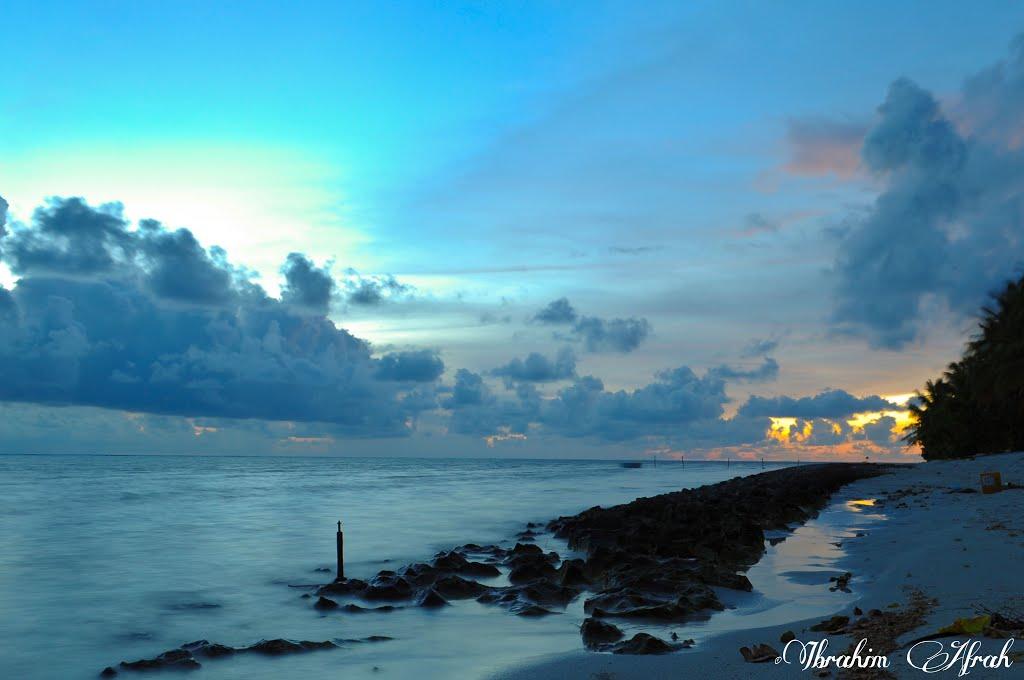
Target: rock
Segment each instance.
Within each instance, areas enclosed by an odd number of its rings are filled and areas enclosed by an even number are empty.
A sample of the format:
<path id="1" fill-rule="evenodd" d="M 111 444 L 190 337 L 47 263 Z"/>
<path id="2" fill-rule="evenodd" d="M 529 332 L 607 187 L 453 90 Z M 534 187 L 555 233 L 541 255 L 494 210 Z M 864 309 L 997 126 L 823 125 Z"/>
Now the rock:
<path id="1" fill-rule="evenodd" d="M 450 603 L 433 588 L 428 588 L 421 592 L 416 601 L 417 607 L 434 608 L 447 606 Z"/>
<path id="2" fill-rule="evenodd" d="M 325 597 L 320 596 L 316 602 L 313 606 L 319 610 L 329 610 L 336 609 L 339 607 L 338 603 Z"/>
<path id="3" fill-rule="evenodd" d="M 837 633 L 845 630 L 850 620 L 848 616 L 837 615 L 812 626 L 808 629 L 815 632 Z"/>
<path id="4" fill-rule="evenodd" d="M 522 603 L 511 606 L 509 610 L 518 616 L 531 617 L 540 617 L 550 615 L 556 613 L 535 604 Z"/>
<path id="5" fill-rule="evenodd" d="M 585 563 L 580 559 L 571 559 L 562 562 L 556 573 L 556 582 L 565 586 L 580 586 L 589 584 L 589 579 L 586 575 L 585 568 Z"/>
<path id="6" fill-rule="evenodd" d="M 793 631 L 789 630 L 785 632 L 780 636 L 780 642 L 784 644 L 796 639 L 795 633 Z"/>
<path id="7" fill-rule="evenodd" d="M 456 575 L 449 575 L 441 578 L 434 582 L 433 587 L 436 591 L 444 597 L 450 599 L 459 599 L 476 598 L 487 590 L 487 587 L 475 581 L 468 580 Z"/>
<path id="8" fill-rule="evenodd" d="M 612 652 L 616 654 L 661 654 L 671 652 L 674 648 L 664 641 L 646 633 L 637 633 L 633 638 L 618 643 L 612 647 Z"/>
<path id="9" fill-rule="evenodd" d="M 554 578 L 557 572 L 547 561 L 530 561 L 532 562 L 522 563 L 512 568 L 508 575 L 509 581 L 514 584 L 518 584 L 536 580 Z"/>
<path id="10" fill-rule="evenodd" d="M 131 662 L 121 661 L 120 666 L 125 669 L 134 670 L 158 670 L 162 669 L 195 670 L 200 668 L 201 664 L 194 659 L 191 651 L 182 648 L 178 648 L 163 653 L 152 659 L 144 659 Z"/>
<path id="11" fill-rule="evenodd" d="M 693 639 L 686 639 L 681 643 L 681 647 L 684 648 L 692 648 L 695 644 L 695 640 Z"/>
<path id="12" fill-rule="evenodd" d="M 408 580 L 392 571 L 381 571 L 366 587 L 360 594 L 366 600 L 401 600 L 410 599 L 414 593 L 413 586 Z"/>
<path id="13" fill-rule="evenodd" d="M 113 677 L 117 675 L 117 671 L 112 667 L 108 666 L 101 671 L 99 675 L 101 677 Z"/>
<path id="14" fill-rule="evenodd" d="M 357 595 L 362 593 L 367 587 L 367 582 L 359 579 L 341 579 L 319 587 L 316 592 L 319 595 L 333 594 L 336 595 Z"/>
<path id="15" fill-rule="evenodd" d="M 341 610 L 347 613 L 389 612 L 394 611 L 399 608 L 391 605 L 385 605 L 376 607 L 368 608 L 357 605 L 355 604 L 349 603 L 340 607 Z"/>
<path id="16" fill-rule="evenodd" d="M 338 646 L 331 641 L 295 641 L 284 639 L 273 639 L 269 640 L 262 640 L 252 645 L 236 650 L 242 652 L 254 652 L 272 656 L 276 656 L 325 649 L 334 648 Z"/>
<path id="17" fill-rule="evenodd" d="M 752 647 L 753 648 L 743 647 L 739 650 L 745 661 L 749 663 L 763 663 L 773 661 L 781 655 L 769 645 L 765 644 L 759 644 Z"/>
<path id="18" fill-rule="evenodd" d="M 853 614 L 856 616 L 860 616 L 864 613 L 863 612 L 859 607 L 855 607 L 853 610 Z"/>
<path id="19" fill-rule="evenodd" d="M 623 635 L 622 631 L 617 627 L 611 624 L 592 617 L 584 620 L 580 628 L 582 638 L 585 645 L 589 648 L 596 648 L 622 639 Z"/>
<path id="20" fill-rule="evenodd" d="M 501 571 L 493 565 L 475 561 L 468 561 L 457 573 L 473 576 L 482 577 L 496 577 L 501 575 Z"/>

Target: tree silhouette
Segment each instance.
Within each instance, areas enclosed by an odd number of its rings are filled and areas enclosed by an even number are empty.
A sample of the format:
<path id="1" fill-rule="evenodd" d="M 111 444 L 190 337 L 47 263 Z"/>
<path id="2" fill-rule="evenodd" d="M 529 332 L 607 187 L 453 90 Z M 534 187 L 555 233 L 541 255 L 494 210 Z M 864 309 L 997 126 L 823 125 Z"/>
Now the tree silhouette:
<path id="1" fill-rule="evenodd" d="M 976 454 L 1024 450 L 1024 277 L 1007 284 L 982 311 L 978 333 L 967 343 L 962 359 L 951 364 L 938 380 L 929 380 L 909 406 L 915 421 L 905 438 L 909 443 L 919 444 L 924 458 L 929 460 L 965 457 Z"/>

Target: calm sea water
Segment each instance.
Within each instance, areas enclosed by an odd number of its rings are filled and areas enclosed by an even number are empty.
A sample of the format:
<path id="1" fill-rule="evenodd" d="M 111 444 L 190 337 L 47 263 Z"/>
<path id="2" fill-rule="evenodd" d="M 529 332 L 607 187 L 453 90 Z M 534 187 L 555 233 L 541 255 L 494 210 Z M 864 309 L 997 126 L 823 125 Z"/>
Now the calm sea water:
<path id="1" fill-rule="evenodd" d="M 367 577 L 466 542 L 497 543 L 507 541 L 529 521 L 543 522 L 559 515 L 760 471 L 760 463 L 670 463 L 625 470 L 613 462 L 403 459 L 107 456 L 0 456 L 0 636 L 4 678 L 88 678 L 123 659 L 145 658 L 198 638 L 236 646 L 274 637 L 318 640 L 388 634 L 396 640 L 277 659 L 252 655 L 206 662 L 195 678 L 333 678 L 342 675 L 385 677 L 481 677 L 525 658 L 580 648 L 578 630 L 583 602 L 573 603 L 564 614 L 525 620 L 500 609 L 465 600 L 438 611 L 407 609 L 386 614 L 318 614 L 291 584 L 330 581 L 317 567 L 333 567 L 335 521 L 345 521 L 348 576 Z"/>

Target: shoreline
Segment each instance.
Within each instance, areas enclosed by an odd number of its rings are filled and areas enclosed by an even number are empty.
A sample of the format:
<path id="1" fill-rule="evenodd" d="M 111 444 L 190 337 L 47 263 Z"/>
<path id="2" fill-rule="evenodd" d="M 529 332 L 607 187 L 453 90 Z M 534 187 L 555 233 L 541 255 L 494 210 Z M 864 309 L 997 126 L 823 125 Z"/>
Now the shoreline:
<path id="1" fill-rule="evenodd" d="M 983 608 L 1024 610 L 1019 578 L 1012 566 L 1024 560 L 1024 494 L 1013 489 L 990 495 L 960 491 L 977 488 L 981 471 L 1000 470 L 1006 482 L 1024 480 L 1024 452 L 960 460 L 937 461 L 895 469 L 891 474 L 855 481 L 833 494 L 834 502 L 876 498 L 875 510 L 886 516 L 872 532 L 845 543 L 842 566 L 854 575 L 849 584 L 857 598 L 850 605 L 836 608 L 834 615 L 855 617 L 855 610 L 890 609 L 893 604 L 905 605 L 913 589 L 938 602 L 919 623 L 897 637 L 898 648 L 888 655 L 892 665 L 888 670 L 895 677 L 922 677 L 920 671 L 907 666 L 906 643 L 935 632 L 959 618 L 977 616 Z M 815 677 L 815 672 L 796 665 L 744 662 L 738 648 L 766 643 L 782 651 L 781 635 L 790 630 L 804 643 L 829 638 L 831 653 L 839 654 L 856 640 L 848 633 L 815 633 L 807 630 L 822 619 L 811 618 L 760 628 L 717 633 L 691 650 L 656 656 L 624 656 L 581 651 L 531 660 L 491 675 L 494 680 L 607 677 L 612 678 L 676 678 L 694 674 L 708 675 L 708 668 L 714 668 L 713 678 L 792 677 Z M 997 654 L 1006 640 L 975 637 L 982 644 L 978 653 Z M 1007 669 L 991 670 L 975 666 L 968 676 L 983 678 L 1006 677 Z M 936 673 L 937 677 L 957 677 L 959 666 Z M 941 638 L 946 643 L 966 637 Z M 837 669 L 832 668 L 828 677 L 837 677 Z"/>

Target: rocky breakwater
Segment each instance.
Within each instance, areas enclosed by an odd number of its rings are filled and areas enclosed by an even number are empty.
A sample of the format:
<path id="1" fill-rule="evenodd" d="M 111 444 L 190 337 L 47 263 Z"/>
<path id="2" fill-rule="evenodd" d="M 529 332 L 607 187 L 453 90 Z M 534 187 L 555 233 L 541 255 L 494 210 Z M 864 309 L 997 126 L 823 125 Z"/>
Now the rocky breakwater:
<path id="1" fill-rule="evenodd" d="M 759 560 L 765 551 L 765 530 L 790 529 L 814 516 L 836 490 L 852 481 L 885 473 L 891 468 L 880 465 L 835 463 L 798 466 L 730 480 L 718 484 L 651 497 L 608 508 L 595 507 L 578 514 L 553 520 L 547 527 L 572 548 L 587 554 L 575 568 L 588 582 L 593 593 L 585 602 L 585 611 L 596 619 L 643 619 L 669 622 L 682 621 L 723 608 L 713 586 L 750 591 L 751 584 L 742 572 Z M 617 650 L 610 639 L 616 636 L 607 626 L 596 626 L 590 618 L 581 630 L 586 644 L 592 648 Z"/>

